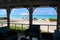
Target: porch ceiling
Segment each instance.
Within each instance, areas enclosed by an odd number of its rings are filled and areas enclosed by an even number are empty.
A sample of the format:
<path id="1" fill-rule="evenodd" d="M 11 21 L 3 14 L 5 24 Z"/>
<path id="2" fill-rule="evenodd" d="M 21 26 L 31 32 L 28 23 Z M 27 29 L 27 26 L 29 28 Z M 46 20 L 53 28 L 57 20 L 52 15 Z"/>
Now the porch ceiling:
<path id="1" fill-rule="evenodd" d="M 56 0 L 0 0 L 0 8 L 13 7 L 11 8 L 18 7 L 29 7 L 29 5 L 33 5 L 34 7 L 41 6 L 47 6 L 52 5 L 56 6 L 57 2 L 59 2 L 60 4 L 60 1 Z"/>

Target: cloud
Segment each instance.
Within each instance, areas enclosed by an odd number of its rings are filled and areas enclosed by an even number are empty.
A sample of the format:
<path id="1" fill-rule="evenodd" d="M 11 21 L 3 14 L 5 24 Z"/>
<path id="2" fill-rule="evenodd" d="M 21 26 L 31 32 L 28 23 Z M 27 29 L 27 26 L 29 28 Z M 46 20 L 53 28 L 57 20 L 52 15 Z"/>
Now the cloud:
<path id="1" fill-rule="evenodd" d="M 30 14 L 28 13 L 21 13 L 22 16 L 28 16 Z"/>

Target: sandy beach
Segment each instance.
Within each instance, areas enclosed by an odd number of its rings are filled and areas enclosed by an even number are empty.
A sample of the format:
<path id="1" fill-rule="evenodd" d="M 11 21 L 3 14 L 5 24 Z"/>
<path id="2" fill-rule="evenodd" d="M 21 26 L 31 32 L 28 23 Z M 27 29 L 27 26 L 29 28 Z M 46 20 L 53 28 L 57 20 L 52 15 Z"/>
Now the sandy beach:
<path id="1" fill-rule="evenodd" d="M 49 32 L 52 32 L 53 33 L 56 28 L 57 22 L 56 21 L 52 21 L 52 22 L 48 20 L 33 20 L 33 24 L 37 24 L 40 25 L 40 28 L 42 32 L 48 32 L 48 24 L 49 26 Z M 29 24 L 29 20 L 12 20 L 11 18 L 10 23 L 17 24 L 18 25 L 19 24 Z M 3 24 L 3 26 L 7 26 L 6 22 L 7 24 L 7 20 L 0 20 L 0 28 Z M 25 26 L 26 25 L 24 25 L 24 26 Z"/>

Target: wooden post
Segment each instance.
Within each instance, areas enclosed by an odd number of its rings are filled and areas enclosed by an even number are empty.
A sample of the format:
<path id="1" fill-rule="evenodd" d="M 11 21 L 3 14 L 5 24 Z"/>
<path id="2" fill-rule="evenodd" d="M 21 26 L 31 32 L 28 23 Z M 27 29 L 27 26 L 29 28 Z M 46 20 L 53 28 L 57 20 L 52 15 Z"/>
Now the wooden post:
<path id="1" fill-rule="evenodd" d="M 8 6 L 7 11 L 7 25 L 9 29 L 10 27 L 10 12 L 11 10 Z"/>
<path id="2" fill-rule="evenodd" d="M 57 8 L 57 30 L 59 30 L 60 28 L 60 5 L 58 3 Z"/>
<path id="3" fill-rule="evenodd" d="M 32 17 L 33 11 L 33 7 L 34 6 L 30 5 L 29 10 L 29 27 L 33 26 L 32 25 Z M 31 36 L 29 40 L 32 40 L 32 38 Z"/>
<path id="4" fill-rule="evenodd" d="M 47 32 L 49 32 L 49 24 L 48 27 Z"/>
<path id="5" fill-rule="evenodd" d="M 32 25 L 32 18 L 33 10 L 33 6 L 30 6 L 29 9 L 29 27 L 33 26 Z"/>

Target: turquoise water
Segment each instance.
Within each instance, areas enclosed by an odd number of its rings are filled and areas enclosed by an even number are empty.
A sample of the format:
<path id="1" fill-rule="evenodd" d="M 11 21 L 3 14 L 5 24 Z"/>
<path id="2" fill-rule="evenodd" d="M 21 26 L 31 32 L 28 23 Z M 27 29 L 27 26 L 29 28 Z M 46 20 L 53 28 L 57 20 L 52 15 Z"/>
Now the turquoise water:
<path id="1" fill-rule="evenodd" d="M 57 15 L 33 15 L 33 18 L 42 19 L 54 18 L 58 19 L 57 18 Z M 10 16 L 10 18 L 15 19 L 29 19 L 29 16 L 25 16 L 15 15 L 17 16 L 14 15 L 12 16 Z"/>

